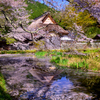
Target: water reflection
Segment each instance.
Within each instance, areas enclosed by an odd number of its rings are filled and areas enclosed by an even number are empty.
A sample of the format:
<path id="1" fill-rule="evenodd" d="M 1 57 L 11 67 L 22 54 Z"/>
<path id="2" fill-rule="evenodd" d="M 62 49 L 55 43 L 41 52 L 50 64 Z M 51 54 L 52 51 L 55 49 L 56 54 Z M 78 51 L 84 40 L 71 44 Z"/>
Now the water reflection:
<path id="1" fill-rule="evenodd" d="M 4 76 L 5 77 L 8 88 L 8 92 L 13 96 L 19 99 L 20 100 L 28 100 L 26 99 L 33 100 L 92 100 L 94 97 L 94 100 L 99 100 L 100 98 L 100 73 L 83 72 L 79 70 L 71 69 L 67 68 L 69 69 L 63 70 L 57 69 L 50 63 L 48 59 L 38 59 L 30 57 L 25 57 L 21 56 L 23 57 L 10 57 L 0 58 L 0 65 L 1 71 Z M 53 66 L 53 70 L 52 67 L 52 65 Z"/>
<path id="2" fill-rule="evenodd" d="M 70 78 L 63 77 L 62 78 L 54 81 L 51 85 L 51 87 L 55 88 L 57 91 L 58 89 L 60 94 L 61 93 L 64 91 L 68 92 L 69 91 L 73 88 L 73 82 L 68 79 Z M 52 89 L 53 88 L 51 88 L 51 89 Z"/>
<path id="3" fill-rule="evenodd" d="M 88 91 L 93 94 L 94 98 L 95 96 L 94 100 L 97 99 L 95 100 L 100 100 L 100 76 L 95 76 L 92 75 L 88 76 L 83 77 L 85 78 L 80 78 L 79 81 L 81 81 L 81 86 L 82 86 L 87 88 L 87 92 Z"/>
<path id="4" fill-rule="evenodd" d="M 93 97 L 91 95 L 84 93 L 88 91 L 84 91 L 84 87 L 81 87 L 81 84 L 79 79 L 80 79 L 82 78 L 76 75 L 73 76 L 73 75 L 73 71 L 71 70 L 67 71 L 69 70 L 64 71 L 59 69 L 58 68 L 55 72 L 51 73 L 53 72 L 45 73 L 47 72 L 38 71 L 35 69 L 31 69 L 29 72 L 34 76 L 32 77 L 36 77 L 42 84 L 43 82 L 43 85 L 34 91 L 29 92 L 25 92 L 27 93 L 20 95 L 22 96 L 20 97 L 25 99 L 26 98 L 30 100 L 71 100 L 71 99 L 75 100 L 79 99 L 77 100 L 91 100 Z M 77 91 L 80 89 L 81 89 L 81 91 Z M 74 77 L 72 79 L 71 76 L 72 76 Z M 48 78 L 49 76 L 49 80 Z M 75 85 L 76 84 L 78 85 Z"/>

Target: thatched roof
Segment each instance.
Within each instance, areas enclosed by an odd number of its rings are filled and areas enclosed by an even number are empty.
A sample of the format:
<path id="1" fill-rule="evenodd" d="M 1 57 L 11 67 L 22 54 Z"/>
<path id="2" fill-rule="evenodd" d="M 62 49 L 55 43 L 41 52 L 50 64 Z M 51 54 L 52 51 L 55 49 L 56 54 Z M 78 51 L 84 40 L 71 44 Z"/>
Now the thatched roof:
<path id="1" fill-rule="evenodd" d="M 45 27 L 44 30 L 43 28 L 44 32 L 48 33 L 53 32 L 58 33 L 60 35 L 67 35 L 69 32 L 63 29 L 63 28 L 56 24 L 47 24 L 49 25 L 43 24 L 39 24 L 37 28 L 42 27 L 46 26 Z"/>
<path id="2" fill-rule="evenodd" d="M 54 31 L 52 32 L 58 33 L 62 35 L 64 34 L 65 35 L 69 33 L 69 32 L 65 30 L 61 27 L 58 25 L 57 24 L 50 14 L 49 12 L 46 13 L 41 16 L 37 18 L 29 25 L 28 29 L 32 31 L 35 29 L 35 30 L 41 27 L 45 26 L 47 27 L 38 32 L 46 32 L 46 33 L 50 32 Z M 44 24 L 45 20 L 49 17 L 50 19 L 53 23 L 54 24 Z"/>
<path id="3" fill-rule="evenodd" d="M 57 32 L 55 33 L 63 34 L 67 35 L 68 33 L 69 32 L 63 29 L 63 28 L 58 25 L 53 24 L 49 24 L 48 26 L 47 24 L 46 31 L 50 31 L 48 32 L 53 31 Z"/>
<path id="4" fill-rule="evenodd" d="M 34 21 L 29 25 L 28 29 L 32 30 L 33 28 L 37 28 L 38 26 L 38 24 L 43 23 L 44 19 L 48 16 L 50 16 L 50 14 L 51 13 L 47 12 L 42 15 L 34 19 Z"/>

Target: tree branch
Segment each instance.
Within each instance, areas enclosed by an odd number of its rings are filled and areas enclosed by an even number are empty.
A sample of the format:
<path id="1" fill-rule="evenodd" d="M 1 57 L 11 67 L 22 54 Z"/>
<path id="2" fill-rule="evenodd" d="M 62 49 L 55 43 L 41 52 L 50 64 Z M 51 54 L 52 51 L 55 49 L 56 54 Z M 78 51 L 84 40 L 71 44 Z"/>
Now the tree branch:
<path id="1" fill-rule="evenodd" d="M 18 28 L 18 27 L 14 25 L 7 15 L 6 16 L 5 11 L 2 10 L 1 12 L 3 13 L 6 20 L 16 29 Z"/>
<path id="2" fill-rule="evenodd" d="M 46 35 L 38 33 L 38 31 L 42 29 L 47 27 L 49 25 L 42 27 L 39 28 L 35 31 L 30 31 L 24 28 L 24 25 L 23 27 L 21 20 L 18 24 L 24 31 L 30 33 L 32 38 L 32 41 L 35 42 L 36 42 L 35 39 L 34 35 L 35 33 L 40 35 L 41 36 L 45 37 L 44 36 Z M 15 26 L 10 19 L 6 14 L 5 11 L 2 10 L 2 12 L 4 15 L 6 20 L 16 29 L 19 27 L 17 26 Z"/>

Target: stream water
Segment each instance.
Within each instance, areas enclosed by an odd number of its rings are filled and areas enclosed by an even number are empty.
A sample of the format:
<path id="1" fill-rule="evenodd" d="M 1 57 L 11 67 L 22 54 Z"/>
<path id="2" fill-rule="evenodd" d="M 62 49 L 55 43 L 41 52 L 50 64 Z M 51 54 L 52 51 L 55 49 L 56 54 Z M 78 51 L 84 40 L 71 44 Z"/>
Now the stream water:
<path id="1" fill-rule="evenodd" d="M 100 100 L 100 76 L 98 76 L 98 73 L 87 72 L 83 72 L 79 70 L 67 69 L 65 70 L 60 74 L 55 77 L 49 85 L 46 85 L 44 84 L 40 86 L 40 84 L 35 90 L 28 92 L 30 91 L 23 93 L 25 94 L 20 95 L 20 97 L 25 99 L 28 98 L 31 100 Z"/>
<path id="2" fill-rule="evenodd" d="M 52 70 L 51 71 L 50 66 L 54 66 L 48 62 L 48 59 L 37 59 L 31 56 L 25 56 L 21 55 L 19 58 L 19 56 L 13 57 L 4 57 L 0 58 L 0 61 L 1 71 L 4 76 L 6 80 L 8 92 L 10 93 L 10 95 L 16 98 L 18 99 L 16 100 L 100 100 L 100 73 L 86 72 L 80 71 L 82 70 L 68 69 L 70 68 L 66 69 L 62 70 L 63 69 L 56 69 Z"/>

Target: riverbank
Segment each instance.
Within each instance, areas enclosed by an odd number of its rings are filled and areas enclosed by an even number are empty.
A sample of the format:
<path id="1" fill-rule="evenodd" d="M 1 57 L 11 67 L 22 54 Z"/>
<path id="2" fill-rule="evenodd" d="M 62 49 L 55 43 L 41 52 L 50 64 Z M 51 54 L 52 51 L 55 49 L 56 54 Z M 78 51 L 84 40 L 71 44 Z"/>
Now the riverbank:
<path id="1" fill-rule="evenodd" d="M 51 60 L 49 61 L 55 64 L 57 66 L 64 68 L 68 68 L 68 67 L 76 69 L 82 69 L 84 72 L 84 70 L 87 71 L 100 72 L 100 49 L 94 49 L 96 50 L 89 49 L 91 50 L 87 49 L 89 50 L 81 50 L 78 52 L 86 54 L 84 55 L 79 55 L 69 51 L 39 51 L 35 52 L 35 56 L 38 57 L 50 57 Z"/>
<path id="2" fill-rule="evenodd" d="M 10 95 L 8 94 L 6 84 L 4 77 L 0 72 L 0 100 L 12 100 Z"/>
<path id="3" fill-rule="evenodd" d="M 85 73 L 84 71 L 82 72 L 81 70 L 90 70 L 89 68 L 91 67 L 88 62 L 83 62 L 93 58 L 92 57 L 92 54 L 95 58 L 96 57 L 98 53 L 98 59 L 95 60 L 98 62 L 99 62 L 100 53 L 98 50 L 92 51 L 91 52 L 87 50 L 88 51 L 79 51 L 87 54 L 87 56 L 82 56 L 76 55 L 66 54 L 66 51 L 37 51 L 33 53 L 19 54 L 1 54 L 2 57 L 0 57 L 0 63 L 2 75 L 4 76 L 3 79 L 5 80 L 4 85 L 1 85 L 1 86 L 6 86 L 6 82 L 7 84 L 6 90 L 10 90 L 7 92 L 5 91 L 4 93 L 8 94 L 8 92 L 10 93 L 11 97 L 19 98 L 21 94 L 21 96 L 26 95 L 30 92 L 29 96 L 31 93 L 30 91 L 34 91 L 32 93 L 37 90 L 37 88 L 42 88 L 40 87 L 44 85 L 43 84 L 39 78 L 38 76 L 38 79 L 34 78 L 34 75 L 32 74 L 33 70 L 30 69 L 35 68 L 36 68 L 38 73 L 41 79 L 41 76 L 45 76 L 46 79 L 50 78 L 52 76 L 55 76 L 56 72 L 58 77 L 59 78 L 54 79 L 59 81 L 60 77 L 63 76 L 62 80 L 64 78 L 66 82 L 68 80 L 65 78 L 70 76 L 68 75 L 71 74 L 69 79 L 70 79 L 71 83 L 77 84 L 77 82 L 78 80 L 78 85 L 79 83 L 83 81 L 84 86 L 89 87 L 87 88 L 91 91 L 90 94 L 94 90 L 96 85 L 94 84 L 99 84 L 100 81 L 99 80 L 100 79 L 98 73 L 96 73 L 98 76 L 99 77 L 94 78 L 95 75 L 91 72 L 85 72 L 89 74 L 87 75 L 85 75 L 83 79 L 83 73 Z M 56 69 L 64 69 L 66 75 L 64 77 L 63 73 L 61 75 L 57 73 L 57 70 L 54 71 L 53 69 L 52 70 L 55 72 L 51 72 L 49 68 L 51 68 L 51 64 L 50 62 L 52 62 L 52 64 L 56 65 Z M 78 93 L 74 93 L 75 91 L 71 92 L 69 92 L 72 98 L 74 97 L 73 94 L 78 95 L 82 94 L 81 95 L 80 99 L 83 95 L 87 96 L 89 95 Z M 77 61 L 76 67 L 70 66 L 67 65 L 75 62 L 73 61 Z M 47 94 L 47 96 L 52 97 L 52 100 L 56 96 L 53 96 L 53 93 L 51 96 Z M 2 99 L 0 98 L 2 100 L 6 100 L 4 99 L 3 98 L 4 94 L 1 94 Z M 78 72 L 76 73 L 77 70 L 75 69 L 82 69 Z M 99 90 L 96 90 L 97 96 L 99 92 Z M 56 89 L 64 92 L 63 89 Z M 77 90 L 79 86 L 75 87 L 76 91 Z M 91 81 L 93 83 L 90 88 Z M 90 78 L 87 76 L 91 74 Z M 70 96 L 68 95 L 67 91 L 66 92 L 68 97 L 67 98 Z M 62 86 L 64 85 L 62 81 L 61 82 L 62 82 Z M 81 63 L 77 62 L 79 61 L 83 63 Z M 91 78 L 92 74 L 93 76 L 91 80 Z M 77 81 L 75 82 L 75 77 L 76 79 Z M 82 76 L 82 79 L 79 78 Z M 36 73 L 35 76 L 36 77 L 37 77 Z M 51 87 L 51 88 L 55 86 L 55 85 Z M 44 87 L 43 89 L 42 91 L 44 91 Z M 59 95 L 59 97 L 63 97 L 61 96 Z M 72 69 L 68 68 L 71 67 Z M 57 86 L 59 83 L 58 81 Z M 84 64 L 85 66 L 85 67 L 83 66 Z M 54 81 L 53 79 L 52 83 Z M 2 87 L 3 89 L 4 91 L 4 88 Z M 55 92 L 56 91 L 52 92 L 55 93 Z M 40 81 L 37 80 L 39 79 Z M 82 88 L 81 89 L 83 92 Z M 42 73 L 41 71 L 42 69 Z M 92 71 L 94 71 L 93 69 Z M 66 74 L 67 72 L 68 74 Z M 48 77 L 49 75 L 50 77 Z M 98 87 L 96 88 L 98 89 Z M 67 90 L 69 89 L 65 89 Z M 40 92 L 42 93 L 44 92 Z M 9 98 L 8 100 L 10 100 Z M 86 100 L 85 98 L 84 100 Z M 75 60 L 72 60 L 73 59 Z M 84 67 L 81 67 L 82 66 Z M 98 82 L 97 80 L 98 79 Z M 80 82 L 79 81 L 80 79 Z M 84 81 L 85 80 L 87 81 Z"/>
<path id="4" fill-rule="evenodd" d="M 85 50 L 77 50 L 81 53 L 87 54 L 85 56 L 83 55 L 78 55 L 74 53 L 74 54 L 69 51 L 71 50 L 50 50 L 44 51 L 40 50 L 42 51 L 34 50 L 14 50 L 4 51 L 0 51 L 0 57 L 11 56 L 21 56 L 21 54 L 24 55 L 33 55 L 34 57 L 41 58 L 49 57 L 51 59 L 50 62 L 54 63 L 56 65 L 64 68 L 69 67 L 76 69 L 88 70 L 89 71 L 100 72 L 100 49 L 89 49 Z"/>

